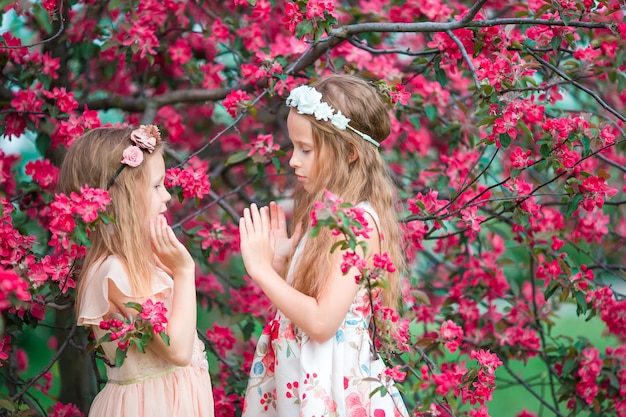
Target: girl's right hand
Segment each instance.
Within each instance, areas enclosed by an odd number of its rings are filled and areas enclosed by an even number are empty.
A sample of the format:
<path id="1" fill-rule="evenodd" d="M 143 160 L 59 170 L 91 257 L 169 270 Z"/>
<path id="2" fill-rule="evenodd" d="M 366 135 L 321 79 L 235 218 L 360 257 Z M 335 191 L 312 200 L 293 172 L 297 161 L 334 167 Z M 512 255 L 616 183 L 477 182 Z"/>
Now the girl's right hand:
<path id="1" fill-rule="evenodd" d="M 191 272 L 192 277 L 195 265 L 190 253 L 178 239 L 171 228 L 167 223 L 165 216 L 159 215 L 156 220 L 150 221 L 150 233 L 152 248 L 159 262 L 168 270 L 169 269 L 174 277 L 177 277 Z"/>

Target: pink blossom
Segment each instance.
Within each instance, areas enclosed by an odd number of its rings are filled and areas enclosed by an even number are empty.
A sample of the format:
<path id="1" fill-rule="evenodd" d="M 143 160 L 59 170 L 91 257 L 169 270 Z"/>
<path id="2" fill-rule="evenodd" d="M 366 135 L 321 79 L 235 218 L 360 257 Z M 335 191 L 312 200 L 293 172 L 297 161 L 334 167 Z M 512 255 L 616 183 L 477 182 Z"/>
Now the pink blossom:
<path id="1" fill-rule="evenodd" d="M 484 221 L 487 218 L 484 216 L 478 216 L 477 213 L 478 207 L 474 206 L 461 210 L 461 217 L 467 227 L 472 231 L 477 233 L 481 231 L 480 223 Z"/>
<path id="2" fill-rule="evenodd" d="M 533 164 L 534 162 L 528 158 L 533 154 L 531 150 L 524 151 L 521 147 L 516 147 L 513 151 L 510 156 L 511 165 L 516 169 L 522 169 Z"/>
<path id="3" fill-rule="evenodd" d="M 42 63 L 42 73 L 48 75 L 53 79 L 58 79 L 58 71 L 60 68 L 60 57 L 52 58 L 50 52 L 47 52 L 42 55 L 41 59 Z"/>
<path id="4" fill-rule="evenodd" d="M 52 412 L 47 417 L 83 417 L 84 415 L 75 405 L 70 403 L 66 404 L 63 404 L 59 402 L 54 405 Z"/>
<path id="5" fill-rule="evenodd" d="M 60 170 L 47 159 L 38 159 L 33 161 L 28 162 L 25 167 L 25 173 L 32 176 L 33 180 L 38 183 L 41 188 L 51 191 L 55 188 L 58 176 Z"/>
<path id="6" fill-rule="evenodd" d="M 237 114 L 237 108 L 243 108 L 244 106 L 243 102 L 250 100 L 250 96 L 246 92 L 242 90 L 235 90 L 228 94 L 222 102 L 222 104 L 226 109 L 231 116 L 235 117 Z"/>
<path id="7" fill-rule="evenodd" d="M 397 365 L 392 368 L 385 368 L 384 373 L 384 375 L 398 382 L 402 382 L 406 379 L 407 372 L 405 372 L 401 371 L 401 365 Z"/>
<path id="8" fill-rule="evenodd" d="M 229 351 L 233 349 L 236 339 L 232 331 L 229 327 L 223 327 L 217 324 L 213 324 L 213 330 L 209 329 L 206 332 L 207 337 L 213 344 L 217 350 L 221 357 L 227 357 Z"/>
<path id="9" fill-rule="evenodd" d="M 174 44 L 169 47 L 169 53 L 172 60 L 174 64 L 179 65 L 183 65 L 190 61 L 192 57 L 192 49 L 187 40 L 180 38 L 179 37 Z"/>
<path id="10" fill-rule="evenodd" d="M 78 108 L 79 106 L 78 102 L 74 99 L 74 92 L 67 92 L 65 87 L 60 88 L 55 87 L 50 91 L 43 91 L 43 95 L 49 98 L 56 100 L 56 104 L 61 112 L 69 113 Z"/>
<path id="11" fill-rule="evenodd" d="M 274 152 L 280 149 L 279 145 L 274 143 L 272 134 L 259 134 L 254 142 L 249 144 L 251 148 L 247 155 L 249 157 L 257 154 L 263 157 L 270 155 Z"/>
<path id="12" fill-rule="evenodd" d="M 164 326 L 168 323 L 167 314 L 167 309 L 164 303 L 159 301 L 153 302 L 150 298 L 141 304 L 142 310 L 139 315 L 142 319 L 146 320 L 153 326 L 153 330 L 156 334 L 166 330 L 166 326 Z"/>
<path id="13" fill-rule="evenodd" d="M 181 186 L 182 190 L 182 196 L 185 198 L 194 198 L 201 199 L 210 192 L 210 184 L 206 170 L 207 172 L 207 167 L 199 166 L 196 168 L 190 166 L 184 169 L 176 168 L 168 169 L 166 173 L 166 186 L 171 187 Z"/>
<path id="14" fill-rule="evenodd" d="M 284 16 L 282 21 L 290 32 L 290 33 L 295 34 L 296 27 L 299 23 L 303 21 L 303 14 L 299 10 L 299 6 L 292 2 L 287 2 L 285 5 L 285 9 Z"/>
<path id="15" fill-rule="evenodd" d="M 396 271 L 396 269 L 392 261 L 387 253 L 383 253 L 382 255 L 374 254 L 373 261 L 374 267 L 379 268 L 385 271 L 392 273 Z"/>
<path id="16" fill-rule="evenodd" d="M 445 341 L 445 345 L 449 350 L 452 353 L 456 352 L 460 344 L 460 342 L 463 337 L 463 329 L 451 320 L 447 320 L 442 323 L 440 330 L 440 337 Z"/>
<path id="17" fill-rule="evenodd" d="M 13 305 L 12 296 L 17 300 L 27 302 L 31 300 L 31 295 L 29 291 L 29 286 L 27 282 L 13 271 L 0 268 L 0 313 Z"/>

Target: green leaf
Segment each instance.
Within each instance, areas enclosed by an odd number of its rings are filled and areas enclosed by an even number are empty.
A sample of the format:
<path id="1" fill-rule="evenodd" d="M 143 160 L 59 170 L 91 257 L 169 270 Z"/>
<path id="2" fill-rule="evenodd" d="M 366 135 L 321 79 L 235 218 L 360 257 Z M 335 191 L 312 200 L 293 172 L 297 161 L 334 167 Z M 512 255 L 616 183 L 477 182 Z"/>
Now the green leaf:
<path id="1" fill-rule="evenodd" d="M 279 172 L 280 174 L 282 165 L 279 159 L 275 156 L 274 155 L 271 159 L 273 165 L 277 172 L 278 174 Z"/>
<path id="2" fill-rule="evenodd" d="M 583 194 L 576 194 L 570 203 L 568 204 L 566 214 L 567 217 L 571 217 L 573 213 L 577 210 L 580 202 L 583 198 Z"/>
<path id="3" fill-rule="evenodd" d="M 435 119 L 437 115 L 437 109 L 435 105 L 427 105 L 424 110 L 429 120 L 431 121 L 435 120 Z"/>
<path id="4" fill-rule="evenodd" d="M 140 303 L 134 302 L 128 302 L 124 304 L 125 306 L 125 307 L 134 309 L 139 312 L 143 312 L 143 308 Z"/>
<path id="5" fill-rule="evenodd" d="M 557 51 L 559 48 L 562 42 L 562 38 L 559 36 L 554 36 L 551 41 L 551 46 L 554 51 Z"/>
<path id="6" fill-rule="evenodd" d="M 305 20 L 297 25 L 296 28 L 296 36 L 299 40 L 300 39 L 305 35 L 313 31 L 313 22 L 309 20 Z"/>
<path id="7" fill-rule="evenodd" d="M 41 133 L 37 135 L 36 142 L 35 141 L 37 151 L 42 155 L 46 155 L 47 152 L 50 146 L 51 141 L 50 136 L 46 134 Z"/>
<path id="8" fill-rule="evenodd" d="M 98 339 L 98 343 L 100 344 L 112 341 L 111 337 L 111 333 L 105 333 L 102 337 Z"/>
<path id="9" fill-rule="evenodd" d="M 527 125 L 520 120 L 519 122 L 518 120 L 517 127 L 518 127 L 528 135 L 528 137 L 532 139 L 533 138 L 533 134 L 531 130 L 529 129 Z"/>
<path id="10" fill-rule="evenodd" d="M 545 4 L 535 13 L 534 18 L 541 18 L 543 14 L 545 14 L 547 11 L 552 9 L 553 7 L 550 5 L 552 4 Z M 534 41 L 532 47 L 534 47 L 535 46 Z"/>
<path id="11" fill-rule="evenodd" d="M 170 338 L 168 334 L 164 331 L 160 332 L 159 333 L 159 334 L 166 346 L 170 346 Z M 252 323 L 248 323 L 252 325 L 254 329 L 254 324 Z"/>
<path id="12" fill-rule="evenodd" d="M 585 294 L 581 291 L 574 291 L 574 296 L 576 300 L 577 304 L 577 314 L 580 315 L 586 314 L 587 310 L 587 304 Z"/>
<path id="13" fill-rule="evenodd" d="M 117 368 L 121 367 L 126 357 L 127 351 L 128 350 L 123 350 L 118 347 L 117 352 L 116 350 L 115 365 Z"/>
<path id="14" fill-rule="evenodd" d="M 247 154 L 249 153 L 245 151 L 241 151 L 230 155 L 227 159 L 225 165 L 227 166 L 231 165 L 236 164 L 248 158 Z"/>
<path id="15" fill-rule="evenodd" d="M 14 412 L 16 409 L 16 407 L 14 403 L 8 400 L 3 399 L 1 400 L 0 401 L 0 407 L 10 412 Z"/>
<path id="16" fill-rule="evenodd" d="M 490 125 L 499 117 L 495 115 L 490 115 L 483 118 L 476 123 L 476 127 L 480 127 L 480 126 L 489 124 Z"/>
<path id="17" fill-rule="evenodd" d="M 86 230 L 85 225 L 81 223 L 77 223 L 75 228 L 74 229 L 75 240 L 81 245 L 90 246 L 90 241 L 87 234 Z"/>
<path id="18" fill-rule="evenodd" d="M 507 149 L 511 142 L 511 138 L 508 133 L 504 133 L 499 135 L 499 139 L 502 147 Z"/>
<path id="19" fill-rule="evenodd" d="M 559 282 L 557 281 L 552 281 L 544 293 L 544 298 L 547 302 L 557 289 L 561 286 Z"/>
<path id="20" fill-rule="evenodd" d="M 447 75 L 444 70 L 439 67 L 439 65 L 436 65 L 435 70 L 435 77 L 442 87 L 445 87 L 448 81 L 447 79 Z"/>
<path id="21" fill-rule="evenodd" d="M 420 130 L 421 128 L 421 123 L 419 118 L 418 117 L 413 115 L 409 117 L 409 120 L 413 126 L 416 130 Z"/>
<path id="22" fill-rule="evenodd" d="M 145 350 L 143 340 L 149 335 L 144 335 L 142 338 L 142 340 L 133 339 L 132 341 L 135 346 L 136 346 L 140 353 L 145 353 Z"/>
<path id="23" fill-rule="evenodd" d="M 550 146 L 548 144 L 544 143 L 540 146 L 540 153 L 543 158 L 545 158 L 549 157 L 551 150 Z"/>

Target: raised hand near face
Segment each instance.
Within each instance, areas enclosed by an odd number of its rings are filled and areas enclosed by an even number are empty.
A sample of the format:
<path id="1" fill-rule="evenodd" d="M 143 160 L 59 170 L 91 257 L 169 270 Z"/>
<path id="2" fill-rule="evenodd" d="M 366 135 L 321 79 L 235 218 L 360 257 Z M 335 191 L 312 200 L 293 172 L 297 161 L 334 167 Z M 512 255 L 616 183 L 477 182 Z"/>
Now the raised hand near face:
<path id="1" fill-rule="evenodd" d="M 195 265 L 190 253 L 178 239 L 171 228 L 167 223 L 165 216 L 159 215 L 156 220 L 150 222 L 150 235 L 153 252 L 164 269 L 169 270 L 175 278 L 187 273 L 191 272 L 193 277 Z"/>

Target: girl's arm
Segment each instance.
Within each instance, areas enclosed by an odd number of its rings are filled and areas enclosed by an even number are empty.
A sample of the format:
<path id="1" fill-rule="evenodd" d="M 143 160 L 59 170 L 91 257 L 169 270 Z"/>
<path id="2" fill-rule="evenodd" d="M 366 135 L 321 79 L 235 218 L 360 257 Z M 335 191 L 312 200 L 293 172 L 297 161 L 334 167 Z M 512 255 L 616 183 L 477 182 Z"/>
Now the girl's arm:
<path id="1" fill-rule="evenodd" d="M 148 348 L 160 357 L 177 366 L 187 366 L 191 361 L 196 330 L 196 301 L 195 278 L 195 264 L 190 254 L 177 238 L 163 216 L 159 216 L 155 222 L 151 222 L 150 230 L 153 249 L 161 264 L 171 271 L 174 280 L 173 299 L 171 310 L 168 318 L 167 333 L 170 339 L 170 346 L 166 345 L 160 337 L 155 337 Z M 118 289 L 113 282 L 109 279 L 109 300 L 125 315 L 131 314 L 136 315 L 136 310 L 129 309 L 124 306 L 126 302 L 139 300 L 129 298 Z"/>
<path id="2" fill-rule="evenodd" d="M 331 271 L 323 289 L 317 298 L 306 295 L 298 291 L 285 282 L 272 267 L 273 252 L 269 237 L 270 223 L 266 206 L 260 210 L 253 204 L 250 209 L 244 209 L 244 216 L 240 221 L 241 249 L 243 258 L 248 274 L 261 288 L 275 306 L 279 309 L 296 325 L 300 328 L 312 339 L 318 342 L 324 342 L 334 335 L 344 319 L 358 290 L 355 278 L 359 273 L 354 267 L 344 276 L 340 268 L 343 258 L 343 252 L 338 250 L 331 256 Z M 365 240 L 372 254 L 379 251 L 378 234 L 372 233 L 370 238 Z M 363 252 L 357 252 L 362 257 Z M 370 217 L 371 224 L 375 224 Z"/>

